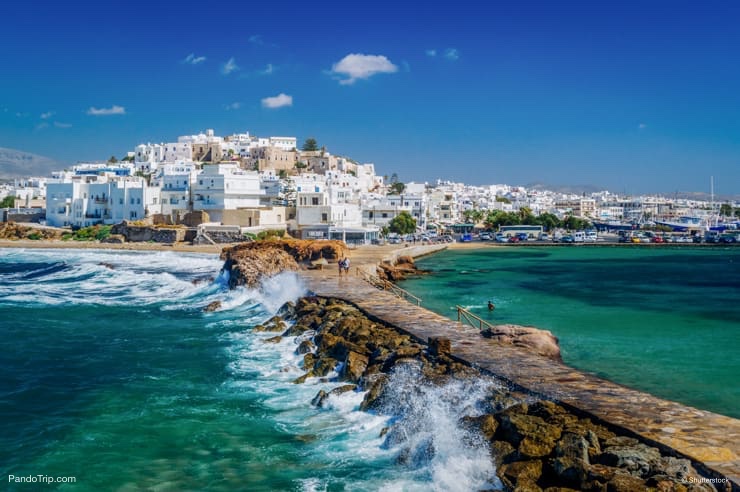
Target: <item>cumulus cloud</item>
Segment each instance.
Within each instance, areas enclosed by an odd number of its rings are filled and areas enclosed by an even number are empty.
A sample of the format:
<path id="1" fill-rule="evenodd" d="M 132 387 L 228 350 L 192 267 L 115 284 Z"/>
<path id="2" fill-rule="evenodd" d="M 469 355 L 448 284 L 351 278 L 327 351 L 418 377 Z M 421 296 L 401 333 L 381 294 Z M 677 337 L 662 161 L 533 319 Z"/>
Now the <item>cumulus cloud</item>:
<path id="1" fill-rule="evenodd" d="M 349 77 L 338 81 L 343 85 L 352 85 L 356 80 L 367 79 L 372 76 L 381 73 L 394 73 L 398 71 L 398 67 L 391 62 L 388 58 L 382 55 L 349 54 L 341 60 L 333 65 L 331 72 L 336 75 Z"/>
<path id="2" fill-rule="evenodd" d="M 435 49 L 429 49 L 425 51 L 425 54 L 430 57 L 436 57 L 437 53 L 437 50 Z"/>
<path id="3" fill-rule="evenodd" d="M 72 126 L 72 124 L 59 122 L 56 121 L 53 123 L 56 128 L 63 128 L 61 129 L 71 128 Z"/>
<path id="4" fill-rule="evenodd" d="M 454 61 L 458 59 L 459 59 L 460 55 L 458 50 L 454 48 L 447 48 L 444 53 L 444 57 L 449 60 Z"/>
<path id="5" fill-rule="evenodd" d="M 241 107 L 241 103 L 239 102 L 233 102 L 233 103 L 226 105 L 225 108 L 227 111 L 231 110 L 235 110 L 240 108 Z"/>
<path id="6" fill-rule="evenodd" d="M 190 53 L 183 61 L 183 63 L 187 64 L 196 65 L 201 63 L 205 61 L 207 57 L 203 56 L 197 56 L 193 53 Z"/>
<path id="7" fill-rule="evenodd" d="M 274 109 L 282 107 L 292 106 L 293 102 L 292 96 L 281 93 L 276 96 L 263 98 L 261 101 L 262 107 L 270 109 Z"/>
<path id="8" fill-rule="evenodd" d="M 235 63 L 235 59 L 236 58 L 232 57 L 222 66 L 221 73 L 224 75 L 228 75 L 233 72 L 239 70 L 239 66 Z"/>
<path id="9" fill-rule="evenodd" d="M 113 107 L 107 108 L 102 108 L 90 107 L 87 111 L 88 115 L 98 116 L 119 115 L 125 115 L 125 107 L 120 106 L 116 105 L 111 106 Z"/>
<path id="10" fill-rule="evenodd" d="M 48 112 L 42 113 L 40 116 L 41 119 L 48 119 L 52 117 L 55 113 L 56 112 L 50 111 Z"/>

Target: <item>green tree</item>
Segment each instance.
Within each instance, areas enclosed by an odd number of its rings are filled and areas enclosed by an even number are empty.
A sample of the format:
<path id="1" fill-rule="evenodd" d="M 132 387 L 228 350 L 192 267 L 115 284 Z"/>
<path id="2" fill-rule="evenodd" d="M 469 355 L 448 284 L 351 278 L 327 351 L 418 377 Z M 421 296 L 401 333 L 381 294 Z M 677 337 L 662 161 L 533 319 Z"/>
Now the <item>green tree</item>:
<path id="1" fill-rule="evenodd" d="M 406 187 L 404 183 L 398 182 L 394 182 L 396 183 L 391 184 L 389 190 L 391 194 L 395 194 L 400 195 L 404 191 Z"/>
<path id="2" fill-rule="evenodd" d="M 472 210 L 467 210 L 463 212 L 463 216 L 466 223 L 471 223 L 476 224 L 484 220 L 485 216 L 484 212 L 478 209 L 470 209 Z"/>
<path id="3" fill-rule="evenodd" d="M 734 212 L 735 217 L 739 219 L 740 219 L 740 208 L 736 208 Z"/>
<path id="4" fill-rule="evenodd" d="M 720 215 L 729 217 L 732 216 L 733 212 L 733 208 L 730 204 L 726 203 L 725 203 L 720 206 Z"/>
<path id="5" fill-rule="evenodd" d="M 108 163 L 117 163 L 118 161 L 118 159 L 114 156 L 113 155 L 108 159 Z"/>
<path id="6" fill-rule="evenodd" d="M 407 211 L 403 211 L 400 213 L 389 222 L 389 231 L 399 234 L 408 234 L 416 232 L 416 220 Z"/>
<path id="7" fill-rule="evenodd" d="M 496 195 L 495 201 L 497 202 L 509 204 L 511 203 L 511 200 L 505 197 L 497 196 Z"/>
<path id="8" fill-rule="evenodd" d="M 549 213 L 543 213 L 536 217 L 535 218 L 534 225 L 541 225 L 544 229 L 549 231 L 554 229 L 558 227 L 560 223 L 558 217 L 553 214 Z"/>
<path id="9" fill-rule="evenodd" d="M 7 196 L 0 201 L 0 208 L 13 208 L 15 205 L 15 197 L 13 196 Z"/>
<path id="10" fill-rule="evenodd" d="M 297 161 L 295 165 L 295 168 L 298 169 L 299 174 L 301 174 L 303 170 L 304 169 L 308 167 L 307 164 L 301 161 Z"/>
<path id="11" fill-rule="evenodd" d="M 311 137 L 310 137 L 305 140 L 305 141 L 302 147 L 302 150 L 308 152 L 318 151 L 319 149 L 318 144 L 315 138 Z"/>

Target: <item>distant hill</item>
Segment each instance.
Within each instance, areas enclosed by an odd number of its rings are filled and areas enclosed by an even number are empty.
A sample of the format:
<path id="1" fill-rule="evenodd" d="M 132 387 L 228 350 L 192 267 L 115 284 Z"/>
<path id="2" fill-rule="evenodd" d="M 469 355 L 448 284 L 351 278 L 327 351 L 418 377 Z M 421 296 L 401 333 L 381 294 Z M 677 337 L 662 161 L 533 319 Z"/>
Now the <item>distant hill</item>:
<path id="1" fill-rule="evenodd" d="M 50 158 L 18 150 L 0 147 L 0 179 L 9 179 L 36 176 L 49 176 L 52 171 L 63 169 L 64 166 Z"/>

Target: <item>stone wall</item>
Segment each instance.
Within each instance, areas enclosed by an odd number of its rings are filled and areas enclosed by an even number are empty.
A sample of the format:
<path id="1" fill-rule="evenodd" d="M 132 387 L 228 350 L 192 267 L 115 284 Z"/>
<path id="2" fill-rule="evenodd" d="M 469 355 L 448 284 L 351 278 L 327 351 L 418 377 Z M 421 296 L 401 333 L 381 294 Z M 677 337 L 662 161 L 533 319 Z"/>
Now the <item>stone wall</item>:
<path id="1" fill-rule="evenodd" d="M 151 242 L 171 244 L 177 242 L 181 242 L 185 240 L 186 233 L 186 229 L 182 228 L 158 228 L 147 226 L 135 226 L 124 223 L 114 225 L 111 231 L 112 234 L 119 234 L 126 238 L 127 242 Z"/>

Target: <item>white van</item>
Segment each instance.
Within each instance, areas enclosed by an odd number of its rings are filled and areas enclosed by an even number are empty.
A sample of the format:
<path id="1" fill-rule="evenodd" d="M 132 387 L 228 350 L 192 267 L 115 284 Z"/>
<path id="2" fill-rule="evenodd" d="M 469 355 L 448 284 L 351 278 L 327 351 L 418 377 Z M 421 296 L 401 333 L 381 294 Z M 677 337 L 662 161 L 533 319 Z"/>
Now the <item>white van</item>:
<path id="1" fill-rule="evenodd" d="M 585 242 L 585 233 L 582 231 L 578 231 L 573 234 L 574 242 Z"/>
<path id="2" fill-rule="evenodd" d="M 585 241 L 590 242 L 596 242 L 598 238 L 597 233 L 596 231 L 590 230 L 591 231 L 586 231 L 585 236 Z"/>

